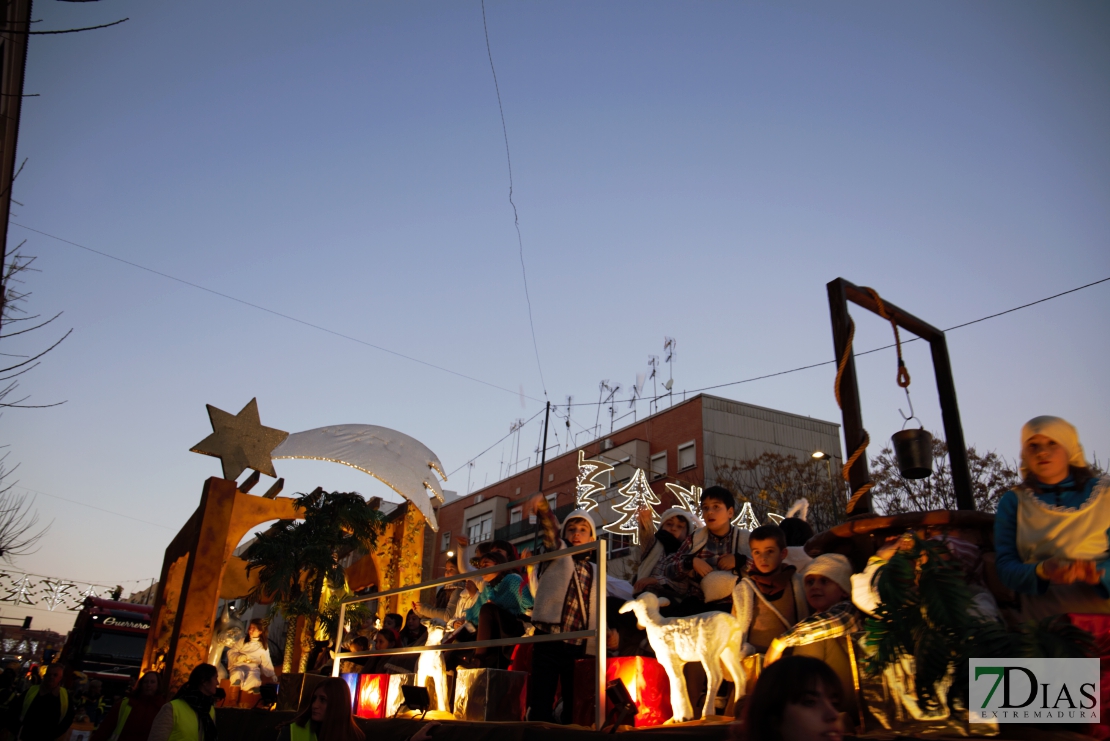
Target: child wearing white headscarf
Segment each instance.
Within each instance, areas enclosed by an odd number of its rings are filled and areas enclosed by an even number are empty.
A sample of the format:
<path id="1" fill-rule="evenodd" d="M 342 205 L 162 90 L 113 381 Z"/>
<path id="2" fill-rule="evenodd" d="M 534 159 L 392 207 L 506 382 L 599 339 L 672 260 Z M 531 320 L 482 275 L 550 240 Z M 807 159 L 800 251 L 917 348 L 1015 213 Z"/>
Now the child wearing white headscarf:
<path id="1" fill-rule="evenodd" d="M 1038 619 L 1064 613 L 1110 613 L 1110 477 L 1095 478 L 1089 468 L 1075 427 L 1059 417 L 1041 416 L 1028 421 L 1022 428 L 1021 474 L 1024 482 L 1002 496 L 995 517 L 996 572 L 1004 585 L 1021 595 L 1023 618 Z"/>

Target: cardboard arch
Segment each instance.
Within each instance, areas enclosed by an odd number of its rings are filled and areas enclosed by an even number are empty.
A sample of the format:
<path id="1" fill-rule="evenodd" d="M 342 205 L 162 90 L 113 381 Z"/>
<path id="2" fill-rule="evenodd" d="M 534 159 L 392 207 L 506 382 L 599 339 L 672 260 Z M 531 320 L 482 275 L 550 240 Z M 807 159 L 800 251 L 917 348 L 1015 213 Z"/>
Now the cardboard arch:
<path id="1" fill-rule="evenodd" d="M 269 521 L 303 519 L 294 498 L 280 497 L 269 499 L 240 492 L 235 481 L 212 477 L 205 482 L 200 504 L 166 549 L 142 669 L 159 671 L 169 692 L 183 685 L 194 666 L 206 662 L 216 620 L 219 599 L 242 598 L 258 580 L 257 572 L 247 577 L 245 560 L 232 554 L 252 528 Z M 416 505 L 409 503 L 390 514 L 375 550 L 348 566 L 348 584 L 353 591 L 375 586 L 381 589 L 422 581 L 422 559 L 404 558 L 405 553 L 423 553 L 425 519 Z M 379 611 L 401 608 L 400 601 L 394 598 L 379 606 Z"/>

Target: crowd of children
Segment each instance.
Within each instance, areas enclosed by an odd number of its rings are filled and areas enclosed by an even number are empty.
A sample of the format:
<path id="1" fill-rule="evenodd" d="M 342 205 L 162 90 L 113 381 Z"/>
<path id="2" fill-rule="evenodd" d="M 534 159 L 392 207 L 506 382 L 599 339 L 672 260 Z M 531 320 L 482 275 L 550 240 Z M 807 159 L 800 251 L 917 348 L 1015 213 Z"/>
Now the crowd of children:
<path id="1" fill-rule="evenodd" d="M 738 506 L 731 492 L 721 487 L 709 487 L 702 493 L 699 515 L 675 507 L 659 514 L 657 529 L 650 509 L 640 511 L 641 557 L 635 577 L 627 583 L 608 577 L 609 629 L 605 649 L 610 655 L 652 654 L 647 642 L 612 609 L 646 590 L 666 599 L 663 615 L 676 618 L 716 610 L 732 613 L 742 627 L 741 655 L 755 677 L 787 656 L 818 660 L 835 680 L 840 711 L 855 715 L 853 671 L 848 641 L 879 604 L 876 576 L 896 551 L 913 541 L 896 535 L 883 545 L 857 574 L 847 556 L 829 552 L 812 559 L 801 547 L 814 535 L 803 514 L 749 532 L 732 524 Z M 1105 563 L 1110 553 L 1110 480 L 1097 478 L 1088 467 L 1074 427 L 1056 417 L 1032 419 L 1022 430 L 1022 484 L 1001 498 L 995 532 L 997 582 L 1019 595 L 1023 616 L 1068 612 L 1110 612 L 1110 584 Z M 406 626 L 421 617 L 442 620 L 448 628 L 444 643 L 591 630 L 596 626 L 597 569 L 591 554 L 582 553 L 520 570 L 512 567 L 440 590 L 434 605 L 415 605 Z M 569 723 L 574 703 L 574 668 L 576 660 L 597 654 L 592 638 L 533 643 L 525 662 L 513 647 L 448 652 L 448 667 L 530 667 L 529 719 Z M 1000 609 L 985 580 L 985 560 L 977 545 L 950 533 L 935 535 L 964 573 L 973 596 L 971 609 L 986 619 L 1001 620 Z M 597 537 L 595 514 L 577 509 L 559 524 L 541 496 L 534 505 L 546 551 L 589 543 Z M 493 568 L 522 558 L 511 543 L 495 540 L 479 544 L 472 560 L 449 564 L 447 576 L 472 568 Z M 388 635 L 382 646 L 412 645 L 394 631 L 394 617 L 378 633 Z M 380 671 L 382 666 L 371 658 L 362 671 Z M 696 679 L 689 683 L 691 695 L 699 690 Z"/>

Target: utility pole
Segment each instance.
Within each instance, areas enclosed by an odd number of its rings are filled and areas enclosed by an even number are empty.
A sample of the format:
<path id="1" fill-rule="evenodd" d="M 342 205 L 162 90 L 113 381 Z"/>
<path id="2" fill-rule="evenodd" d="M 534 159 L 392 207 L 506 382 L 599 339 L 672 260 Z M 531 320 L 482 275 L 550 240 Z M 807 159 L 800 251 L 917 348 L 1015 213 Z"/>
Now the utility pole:
<path id="1" fill-rule="evenodd" d="M 32 0 L 11 0 L 6 5 L 3 20 L 4 30 L 0 32 L 0 275 L 6 268 L 8 260 L 6 247 L 13 182 L 16 172 L 15 168 L 25 69 L 32 8 Z M 0 316 L 6 296 L 6 285 L 0 285 Z"/>

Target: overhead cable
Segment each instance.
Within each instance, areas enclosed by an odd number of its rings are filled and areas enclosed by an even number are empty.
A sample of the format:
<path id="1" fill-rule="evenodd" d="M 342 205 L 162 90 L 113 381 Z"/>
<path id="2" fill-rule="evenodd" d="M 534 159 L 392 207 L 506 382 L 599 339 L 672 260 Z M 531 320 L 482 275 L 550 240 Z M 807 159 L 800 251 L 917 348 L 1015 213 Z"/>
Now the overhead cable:
<path id="1" fill-rule="evenodd" d="M 386 353 L 508 393 L 518 397 L 522 395 L 519 390 L 514 390 L 402 353 L 384 347 L 275 310 L 207 287 L 131 261 L 16 222 L 10 222 L 14 225 L 64 243 L 159 276 L 279 317 Z M 527 399 L 543 404 L 545 400 L 525 395 Z"/>
<path id="2" fill-rule="evenodd" d="M 538 347 L 532 314 L 532 308 L 523 252 L 523 247 L 517 208 L 513 199 L 513 181 L 510 150 L 502 102 L 491 50 L 485 11 L 484 0 L 481 3 L 483 24 L 486 45 L 498 103 L 505 144 L 508 168 L 509 186 L 508 198 L 514 214 L 514 224 L 518 239 L 518 252 L 522 274 L 530 328 L 536 361 L 545 398 L 547 393 Z"/>

